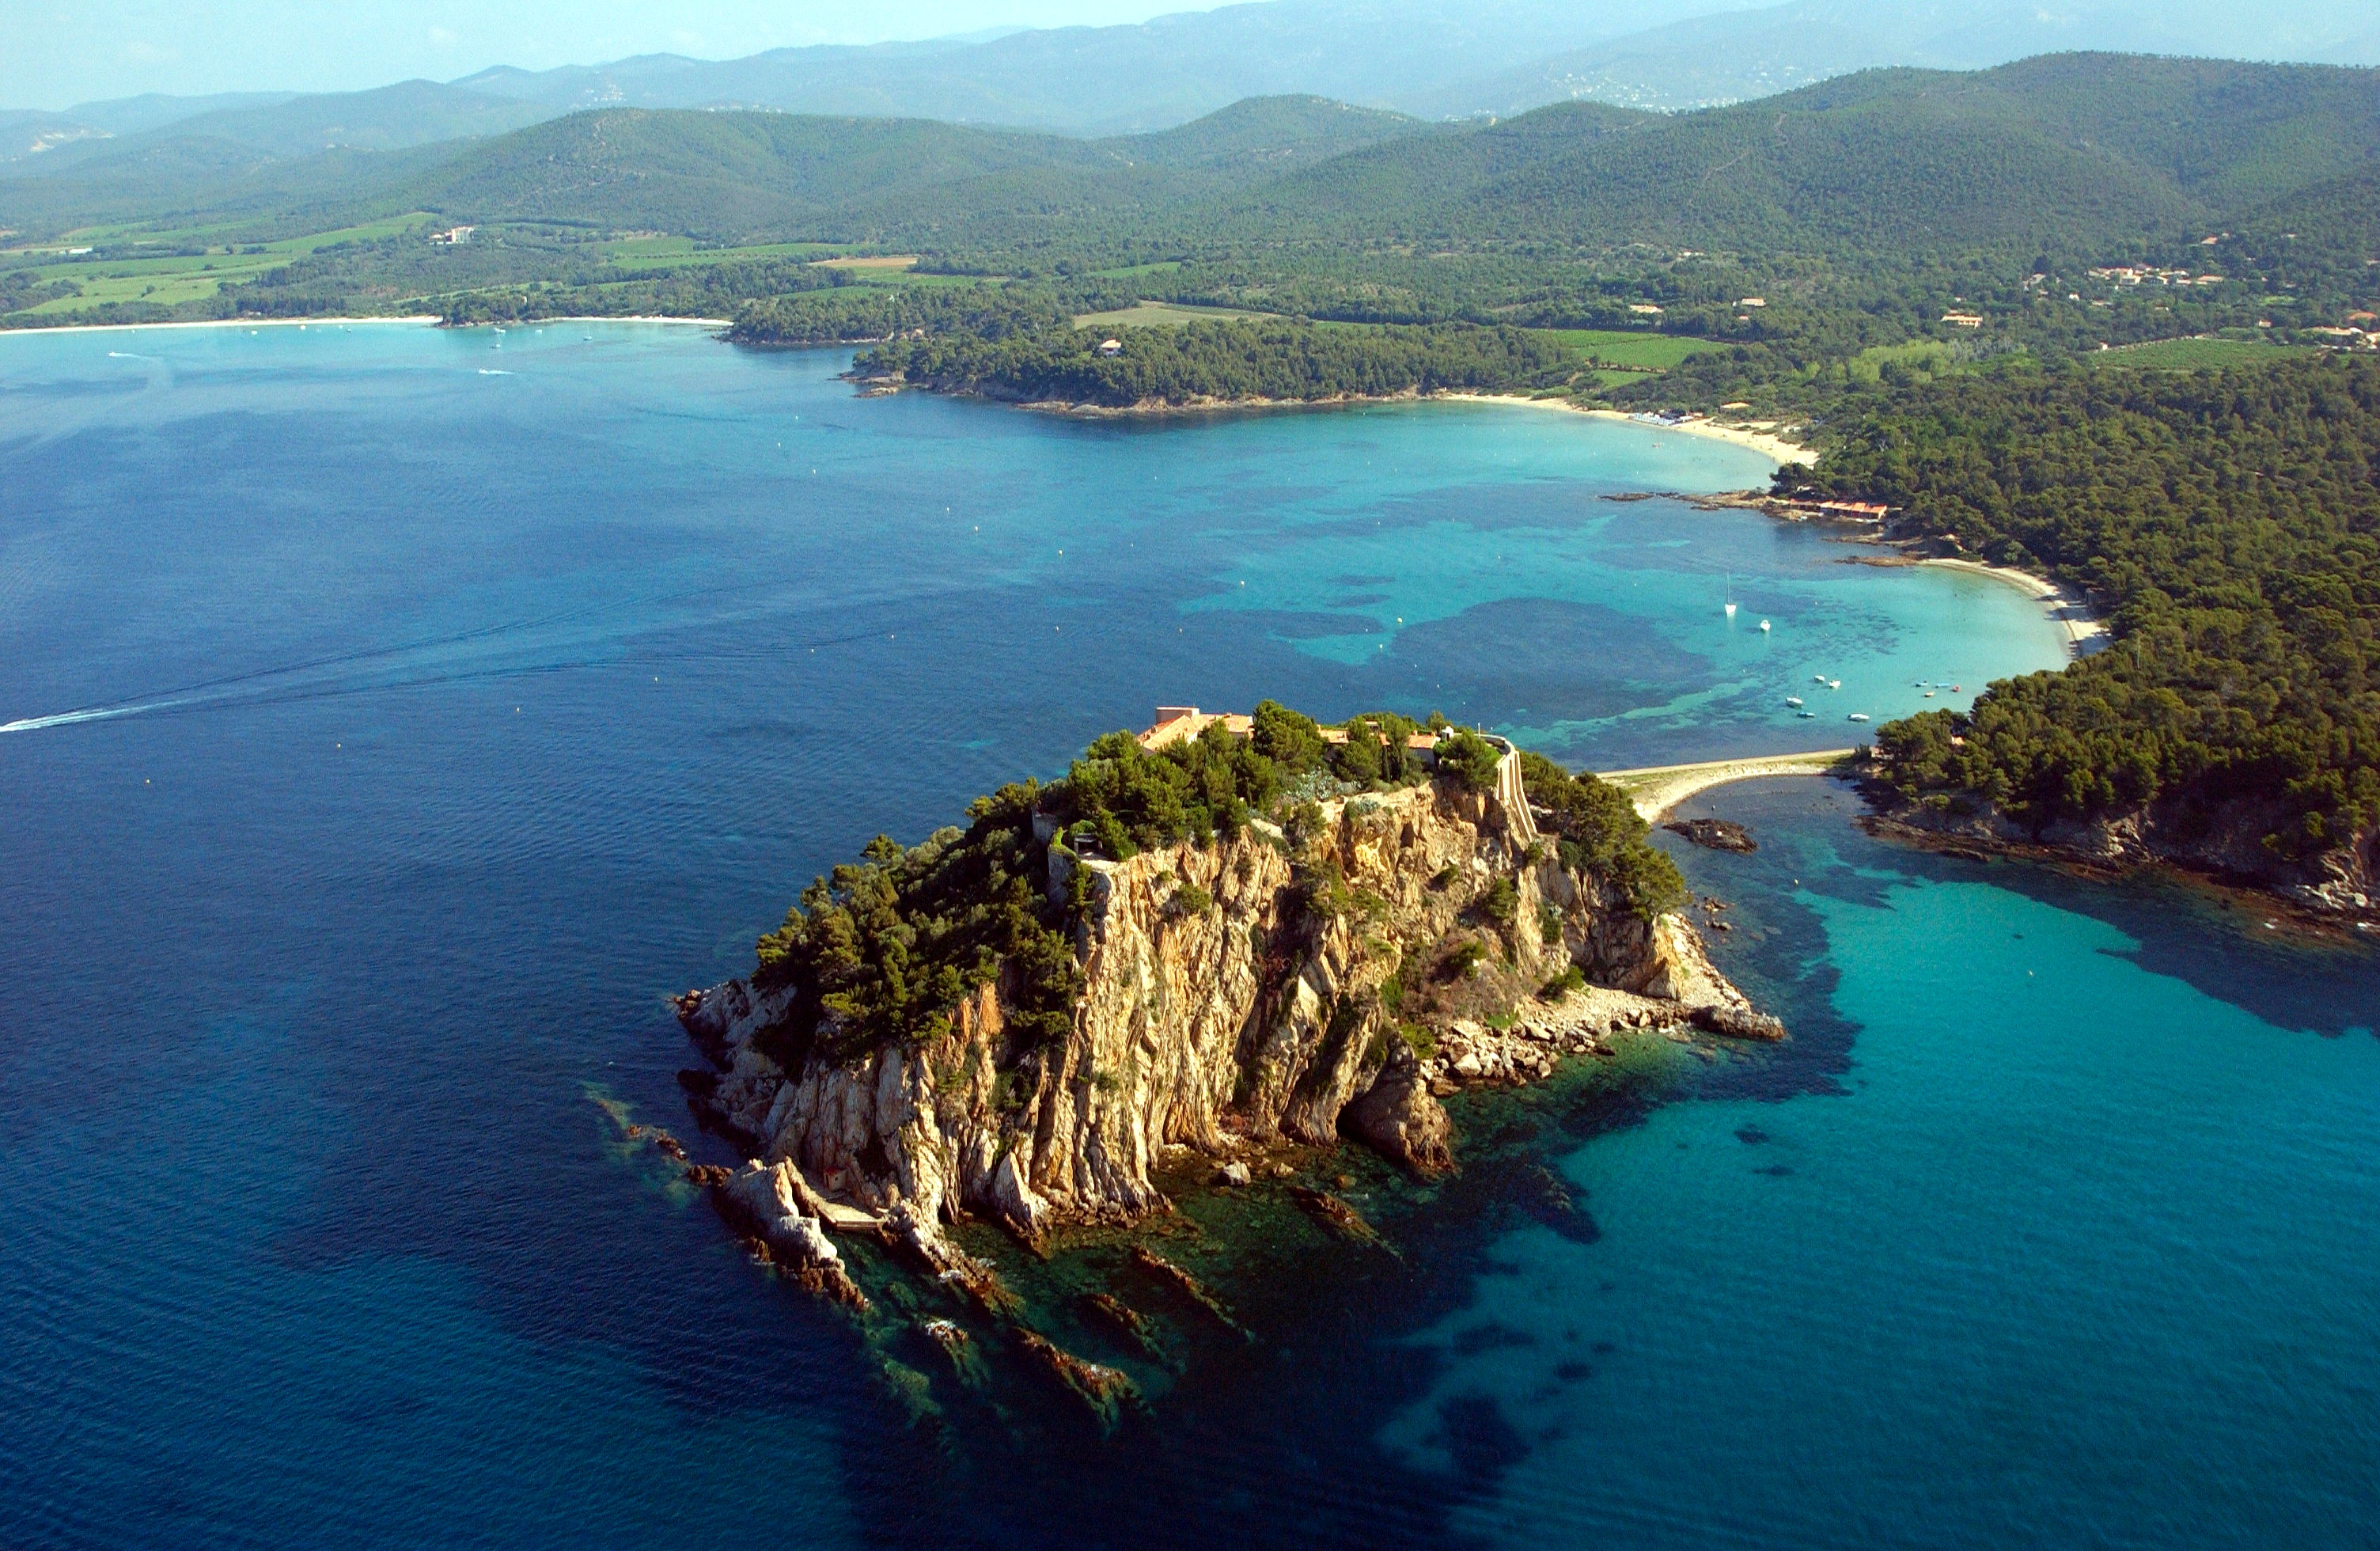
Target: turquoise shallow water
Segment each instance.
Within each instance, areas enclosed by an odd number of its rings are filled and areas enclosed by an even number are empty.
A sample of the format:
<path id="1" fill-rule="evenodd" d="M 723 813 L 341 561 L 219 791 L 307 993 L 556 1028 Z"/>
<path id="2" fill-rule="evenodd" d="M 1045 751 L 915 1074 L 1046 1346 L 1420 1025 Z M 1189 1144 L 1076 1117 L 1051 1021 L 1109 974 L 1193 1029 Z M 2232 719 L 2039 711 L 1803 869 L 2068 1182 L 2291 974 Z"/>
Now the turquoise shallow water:
<path id="1" fill-rule="evenodd" d="M 2016 591 L 1970 577 L 1841 566 L 1842 545 L 1751 515 L 1603 494 L 1755 484 L 1759 461 L 1715 443 L 1503 406 L 1425 406 L 1146 426 L 1085 425 L 930 399 L 854 400 L 828 354 L 741 355 L 683 329 L 611 326 L 462 334 L 409 328 L 157 331 L 0 339 L 0 974 L 12 989 L 0 1027 L 0 1545 L 92 1546 L 1281 1544 L 2218 1544 L 2367 1540 L 2375 1426 L 2370 960 L 2289 947 L 2179 897 L 1892 854 L 1860 836 L 1820 782 L 1718 794 L 1765 842 L 1755 858 L 1683 857 L 1747 922 L 1720 951 L 1795 1024 L 1795 1040 L 1657 1094 L 1549 1095 L 1518 1132 L 1483 1111 L 1475 1169 L 1398 1227 L 1406 1260 L 1303 1266 L 1240 1294 L 1262 1343 L 1204 1354 L 1159 1412 L 1106 1445 L 974 1425 L 914 1432 L 836 1320 L 759 1277 L 592 1101 L 683 1127 L 665 992 L 737 971 L 800 882 L 880 829 L 909 836 L 1161 700 L 1448 710 L 1601 768 L 1849 741 L 1848 709 L 1911 709 L 1917 677 L 1965 684 L 2058 660 L 2053 627 Z M 1524 1209 L 1536 1162 L 1582 1185 L 1587 1215 L 1552 1234 Z M 1782 708 L 1818 670 L 1844 680 L 1819 722 Z"/>
<path id="2" fill-rule="evenodd" d="M 1513 1427 L 1543 1441 L 1463 1522 L 1483 1534 L 1574 1533 L 1611 1545 L 2078 1544 L 2140 1545 L 2361 1545 L 2380 1526 L 2370 1465 L 2380 1420 L 2379 1174 L 2367 1145 L 2380 1117 L 2379 980 L 2369 957 L 2256 942 L 2260 930 L 2183 893 L 2133 885 L 2117 898 L 2050 877 L 1892 854 L 1841 823 L 1848 799 L 1809 782 L 1732 790 L 1715 803 L 1770 842 L 1755 861 L 1689 856 L 1697 883 L 1738 903 L 1739 932 L 1720 951 L 1747 978 L 1790 967 L 1805 984 L 1769 991 L 1850 1043 L 1839 1073 L 1786 1100 L 1772 1084 L 1812 1054 L 1707 1079 L 1712 1097 L 1668 1106 L 1571 1152 L 1562 1164 L 1602 1232 L 1587 1245 L 1527 1231 L 1499 1242 L 1473 1300 L 1426 1339 L 1451 1340 L 1484 1323 L 1534 1333 L 1531 1342 L 1455 1358 L 1392 1433 L 1425 1455 L 1441 1397 L 1480 1391 L 1504 1396 Z M 1541 1386 L 1548 1361 L 1578 1363 L 1576 1383 Z M 2175 953 L 2230 960 L 2176 975 Z"/>

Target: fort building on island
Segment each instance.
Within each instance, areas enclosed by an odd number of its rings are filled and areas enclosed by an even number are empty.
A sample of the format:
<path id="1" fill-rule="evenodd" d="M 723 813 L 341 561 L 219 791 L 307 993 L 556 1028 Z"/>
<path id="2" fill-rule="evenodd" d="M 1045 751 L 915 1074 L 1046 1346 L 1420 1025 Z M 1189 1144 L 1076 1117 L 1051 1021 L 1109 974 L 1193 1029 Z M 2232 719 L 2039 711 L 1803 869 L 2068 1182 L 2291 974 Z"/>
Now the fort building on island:
<path id="1" fill-rule="evenodd" d="M 1209 726 L 1220 725 L 1228 735 L 1243 740 L 1253 736 L 1254 719 L 1244 713 L 1208 713 L 1194 706 L 1161 706 L 1155 709 L 1152 724 L 1136 736 L 1141 746 L 1152 752 L 1201 736 Z M 1410 735 L 1406 743 L 1411 749 L 1423 753 L 1434 749 L 1440 734 L 1426 730 Z M 1325 744 L 1344 745 L 1348 739 L 1344 728 L 1323 727 L 1318 733 Z"/>

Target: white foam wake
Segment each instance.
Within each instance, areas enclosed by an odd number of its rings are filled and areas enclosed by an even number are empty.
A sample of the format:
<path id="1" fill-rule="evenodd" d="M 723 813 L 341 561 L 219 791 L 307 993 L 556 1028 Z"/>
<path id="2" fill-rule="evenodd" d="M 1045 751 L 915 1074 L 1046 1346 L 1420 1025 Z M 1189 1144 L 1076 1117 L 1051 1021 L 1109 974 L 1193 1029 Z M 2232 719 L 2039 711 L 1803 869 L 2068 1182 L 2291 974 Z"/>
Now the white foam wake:
<path id="1" fill-rule="evenodd" d="M 0 734 L 36 731 L 53 727 L 116 718 L 165 709 L 182 704 L 181 700 L 162 700 L 127 706 L 84 709 L 12 721 L 0 724 Z"/>

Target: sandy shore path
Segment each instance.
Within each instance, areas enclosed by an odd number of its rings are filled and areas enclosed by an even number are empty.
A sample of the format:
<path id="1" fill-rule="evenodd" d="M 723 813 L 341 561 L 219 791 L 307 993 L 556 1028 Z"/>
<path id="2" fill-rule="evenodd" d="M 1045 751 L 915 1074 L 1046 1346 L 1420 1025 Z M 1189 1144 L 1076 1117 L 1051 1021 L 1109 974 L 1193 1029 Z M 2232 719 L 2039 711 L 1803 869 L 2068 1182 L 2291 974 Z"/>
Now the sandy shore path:
<path id="1" fill-rule="evenodd" d="M 1602 772 L 1597 777 L 1628 792 L 1640 816 L 1655 823 L 1678 804 L 1703 790 L 1738 781 L 1791 775 L 1825 775 L 1841 772 L 1855 759 L 1859 751 L 1852 748 L 1836 749 Z"/>

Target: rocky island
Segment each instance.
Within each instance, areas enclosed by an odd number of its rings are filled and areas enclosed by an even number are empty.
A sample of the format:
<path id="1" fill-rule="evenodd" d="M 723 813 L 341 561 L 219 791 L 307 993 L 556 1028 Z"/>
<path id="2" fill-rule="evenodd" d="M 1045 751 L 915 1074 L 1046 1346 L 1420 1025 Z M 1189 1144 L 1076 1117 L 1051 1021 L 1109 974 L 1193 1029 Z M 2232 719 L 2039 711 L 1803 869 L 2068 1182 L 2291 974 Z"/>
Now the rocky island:
<path id="1" fill-rule="evenodd" d="M 1121 1369 L 1075 1357 L 1027 1327 L 994 1264 L 953 1241 L 960 1224 L 998 1224 L 1005 1241 L 1038 1256 L 1072 1232 L 1133 1230 L 1172 1213 L 1174 1192 L 1300 1176 L 1352 1139 L 1422 1179 L 1458 1168 L 1463 1149 L 1439 1099 L 1469 1086 L 1529 1083 L 1635 1030 L 1677 1030 L 1682 1037 L 1779 1037 L 1785 1033 L 1713 968 L 1682 910 L 1682 883 L 1619 790 L 1478 733 L 1379 714 L 1328 728 L 1269 701 L 1246 717 L 1164 709 L 1148 732 L 1102 736 L 1059 782 L 1013 784 L 971 805 L 968 821 L 906 848 L 884 837 L 806 891 L 782 928 L 760 939 L 754 974 L 680 999 L 680 1018 L 710 1065 L 684 1077 L 700 1123 L 747 1155 L 742 1167 L 687 1166 L 761 1259 L 855 1310 L 874 1310 L 868 1279 L 906 1309 L 929 1281 L 959 1301 L 928 1333 L 953 1360 L 971 1340 L 958 1315 L 1001 1320 L 1012 1350 L 1104 1411 L 1133 1387 Z M 1370 1233 L 1324 1172 L 1290 1188 L 1300 1209 L 1352 1239 Z M 1129 1264 L 1229 1320 L 1194 1276 L 1134 1238 Z M 1111 1289 L 1084 1293 L 1126 1346 L 1145 1342 L 1147 1321 Z M 869 1271 L 854 1278 L 851 1246 L 868 1246 Z"/>

